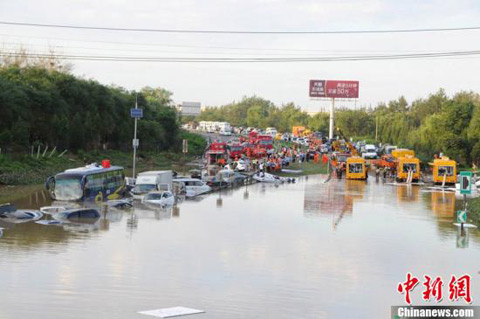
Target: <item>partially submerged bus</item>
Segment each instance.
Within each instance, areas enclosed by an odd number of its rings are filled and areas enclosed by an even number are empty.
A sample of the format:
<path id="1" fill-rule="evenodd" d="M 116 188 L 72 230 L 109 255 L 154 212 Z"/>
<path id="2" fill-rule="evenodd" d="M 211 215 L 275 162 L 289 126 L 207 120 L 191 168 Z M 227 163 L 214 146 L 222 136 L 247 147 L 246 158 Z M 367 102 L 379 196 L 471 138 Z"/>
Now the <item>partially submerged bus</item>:
<path id="1" fill-rule="evenodd" d="M 109 161 L 104 161 L 103 166 L 97 164 L 93 164 L 78 168 L 68 169 L 63 172 L 50 177 L 46 180 L 46 188 L 54 200 L 65 201 L 75 201 L 92 200 L 101 201 L 105 199 L 116 199 L 124 195 L 125 187 L 125 177 L 124 168 L 119 166 L 110 166 Z"/>

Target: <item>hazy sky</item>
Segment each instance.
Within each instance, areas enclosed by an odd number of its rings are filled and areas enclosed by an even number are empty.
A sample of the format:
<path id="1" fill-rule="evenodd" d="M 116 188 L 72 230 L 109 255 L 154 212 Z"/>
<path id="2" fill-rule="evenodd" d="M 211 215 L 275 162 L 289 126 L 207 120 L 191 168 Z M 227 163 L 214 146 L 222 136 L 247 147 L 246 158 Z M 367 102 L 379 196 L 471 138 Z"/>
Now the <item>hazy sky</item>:
<path id="1" fill-rule="evenodd" d="M 0 0 L 0 21 L 109 27 L 183 29 L 302 31 L 435 28 L 480 26 L 480 1 L 454 0 L 412 1 L 348 0 L 313 1 L 305 0 L 150 0 L 138 1 L 116 0 L 62 0 Z M 307 110 L 314 111 L 329 103 L 309 100 L 308 83 L 310 79 L 360 80 L 360 98 L 356 105 L 371 105 L 404 95 L 409 101 L 426 96 L 442 87 L 450 94 L 463 90 L 480 91 L 480 56 L 465 57 L 386 61 L 273 63 L 169 63 L 74 61 L 74 73 L 107 84 L 115 84 L 130 89 L 138 89 L 144 86 L 163 87 L 173 92 L 175 102 L 200 101 L 204 105 L 225 104 L 255 94 L 279 104 L 293 101 Z M 0 39 L 5 50 L 21 44 L 35 52 L 43 52 L 53 46 L 59 54 L 154 57 L 308 57 L 350 55 L 416 53 L 438 51 L 480 50 L 480 30 L 434 33 L 313 35 L 236 35 L 147 33 L 40 28 L 0 25 Z"/>

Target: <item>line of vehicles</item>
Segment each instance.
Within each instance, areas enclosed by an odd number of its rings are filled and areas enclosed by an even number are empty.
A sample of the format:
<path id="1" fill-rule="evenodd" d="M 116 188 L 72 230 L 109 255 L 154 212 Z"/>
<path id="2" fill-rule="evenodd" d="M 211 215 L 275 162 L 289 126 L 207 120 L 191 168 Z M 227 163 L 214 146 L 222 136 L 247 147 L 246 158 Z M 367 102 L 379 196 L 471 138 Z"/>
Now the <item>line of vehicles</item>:
<path id="1" fill-rule="evenodd" d="M 227 143 L 215 142 L 211 144 L 205 154 L 207 165 L 205 170 L 190 170 L 190 176 L 179 176 L 171 170 L 164 170 L 148 171 L 139 173 L 133 184 L 131 179 L 125 177 L 124 167 L 116 166 L 111 166 L 109 160 L 104 160 L 101 165 L 97 164 L 92 164 L 82 167 L 67 170 L 47 178 L 45 186 L 52 199 L 63 202 L 68 201 L 115 201 L 130 195 L 133 200 L 156 203 L 164 202 L 169 205 L 173 196 L 184 196 L 188 198 L 208 193 L 217 188 L 227 187 L 237 185 L 244 185 L 253 174 L 249 173 L 241 173 L 246 171 L 246 165 L 240 160 L 236 170 L 220 167 L 217 163 L 223 160 L 238 158 L 246 152 L 250 152 L 259 156 L 267 154 L 273 150 L 272 137 L 262 137 L 252 132 L 249 141 L 240 148 L 234 144 L 227 147 Z M 288 181 L 283 179 L 275 179 L 275 183 Z"/>
<path id="2" fill-rule="evenodd" d="M 154 192 L 158 193 L 165 192 L 164 197 L 169 197 L 174 191 L 179 195 L 184 195 L 187 197 L 192 197 L 209 192 L 213 189 L 201 180 L 188 177 L 174 177 L 174 173 L 170 170 L 148 171 L 139 173 L 136 179 L 134 186 L 127 187 L 124 170 L 123 167 L 115 166 L 110 166 L 108 161 L 104 161 L 103 165 L 93 164 L 78 168 L 70 169 L 55 175 L 48 178 L 46 184 L 46 188 L 53 199 L 59 201 L 92 201 L 117 200 L 124 197 L 129 192 L 134 200 L 144 200 L 145 195 Z"/>
<path id="3" fill-rule="evenodd" d="M 245 156 L 249 158 L 262 158 L 274 152 L 274 141 L 272 135 L 260 134 L 255 131 L 251 131 L 247 137 L 241 136 L 237 139 L 235 139 L 230 143 L 215 141 L 210 144 L 208 150 L 205 152 L 207 165 L 221 164 L 225 165 L 229 160 L 238 160 Z M 246 170 L 242 166 L 244 165 L 244 161 L 239 161 L 240 166 L 239 171 Z"/>
<path id="4" fill-rule="evenodd" d="M 294 126 L 291 133 L 278 133 L 276 129 L 271 127 L 261 131 L 253 128 L 240 128 L 242 133 L 247 133 L 247 138 L 241 138 L 233 143 L 213 142 L 206 154 L 209 165 L 221 162 L 226 162 L 230 159 L 239 159 L 244 155 L 250 158 L 262 158 L 272 152 L 274 139 L 288 141 L 300 146 L 311 147 L 314 142 L 318 142 L 316 149 L 323 154 L 330 154 L 332 167 L 339 178 L 344 177 L 350 180 L 366 180 L 369 176 L 368 172 L 370 167 L 375 168 L 375 173 L 394 178 L 397 183 L 418 183 L 422 181 L 420 162 L 413 150 L 399 149 L 395 146 L 387 145 L 380 147 L 359 141 L 355 143 L 350 142 L 339 128 L 337 128 L 338 139 L 330 140 L 309 130 L 303 126 Z M 441 157 L 429 163 L 432 169 L 432 182 L 436 184 L 451 185 L 456 184 L 456 162 L 446 157 Z M 240 169 L 245 165 L 240 159 Z"/>
<path id="5" fill-rule="evenodd" d="M 104 205 L 118 209 L 129 208 L 135 205 L 136 208 L 148 207 L 152 210 L 173 208 L 179 197 L 193 197 L 209 192 L 213 189 L 200 179 L 187 177 L 174 176 L 174 172 L 170 170 L 148 171 L 139 173 L 134 185 L 128 186 L 123 167 L 117 166 L 110 166 L 109 160 L 103 160 L 102 165 L 92 164 L 82 167 L 66 170 L 48 178 L 45 185 L 48 192 L 55 202 L 55 206 L 42 207 L 38 210 L 21 210 L 10 204 L 0 205 L 0 221 L 14 224 L 32 221 L 44 225 L 76 226 L 80 225 L 95 224 L 101 219 Z M 75 202 L 85 203 L 85 207 L 80 207 Z M 46 215 L 47 219 L 42 219 Z"/>
<path id="6" fill-rule="evenodd" d="M 223 135 L 232 135 L 233 131 L 233 129 L 229 122 L 206 121 L 200 121 L 198 125 L 197 129 L 209 133 L 219 133 Z"/>
<path id="7" fill-rule="evenodd" d="M 363 144 L 361 150 L 358 143 L 355 147 L 344 135 L 341 130 L 337 128 L 337 133 L 343 140 L 337 140 L 332 145 L 333 149 L 331 162 L 337 176 L 341 178 L 344 173 L 347 179 L 367 180 L 368 176 L 368 170 L 369 166 L 375 169 L 376 175 L 383 174 L 384 177 L 393 177 L 397 183 L 419 183 L 423 181 L 422 179 L 420 161 L 416 156 L 414 151 L 409 149 L 403 149 L 390 145 L 384 145 L 378 151 L 374 145 Z M 455 185 L 457 181 L 457 169 L 456 161 L 444 156 L 440 156 L 435 158 L 429 165 L 432 171 L 431 180 L 434 184 L 449 185 Z M 340 144 L 344 143 L 345 147 Z M 361 151 L 362 156 L 359 155 Z"/>
<path id="8" fill-rule="evenodd" d="M 47 178 L 46 188 L 54 200 L 63 201 L 74 201 L 93 200 L 98 201 L 111 200 L 117 200 L 128 193 L 135 200 L 147 200 L 155 198 L 155 202 L 164 197 L 169 201 L 170 195 L 192 197 L 207 193 L 219 187 L 242 184 L 249 180 L 280 182 L 289 181 L 279 178 L 262 177 L 252 178 L 253 173 L 245 174 L 249 167 L 244 159 L 249 158 L 261 159 L 274 152 L 274 138 L 277 134 L 275 128 L 268 128 L 263 134 L 253 129 L 247 135 L 232 139 L 231 143 L 216 141 L 210 143 L 205 153 L 205 165 L 200 164 L 203 170 L 192 170 L 190 176 L 177 176 L 172 170 L 148 171 L 139 173 L 135 179 L 125 177 L 124 168 L 117 166 L 111 166 L 108 160 L 103 161 L 101 165 L 93 164 L 78 168 L 70 169 L 56 175 Z M 209 129 L 215 124 L 217 130 L 232 129 L 227 122 L 200 122 L 201 127 Z M 237 160 L 235 170 L 224 166 L 233 160 Z"/>
<path id="9" fill-rule="evenodd" d="M 221 135 L 233 135 L 233 134 L 246 136 L 253 132 L 263 136 L 270 136 L 273 140 L 278 140 L 288 141 L 308 146 L 308 136 L 315 134 L 320 134 L 317 132 L 313 132 L 310 130 L 303 126 L 292 126 L 292 133 L 279 133 L 275 127 L 269 127 L 262 129 L 251 127 L 234 127 L 229 122 L 200 121 L 198 125 L 193 123 L 188 124 L 184 124 L 183 128 L 188 129 L 196 129 L 196 130 L 208 133 L 217 133 Z"/>
<path id="10" fill-rule="evenodd" d="M 254 182 L 276 183 L 295 182 L 292 178 L 279 177 L 269 173 L 264 169 L 248 170 L 251 160 L 262 159 L 263 163 L 274 150 L 274 139 L 283 139 L 284 134 L 279 134 L 273 127 L 262 132 L 252 129 L 245 135 L 232 139 L 231 143 L 217 142 L 211 143 L 205 153 L 205 163 L 200 170 L 190 170 L 191 176 L 179 176 L 170 170 L 158 170 L 139 173 L 134 181 L 125 177 L 124 167 L 111 166 L 109 160 L 104 160 L 101 165 L 95 164 L 67 170 L 47 178 L 46 187 L 52 198 L 59 202 L 89 201 L 104 202 L 110 207 L 121 208 L 132 207 L 135 202 L 143 205 L 157 207 L 171 207 L 176 203 L 178 198 L 190 198 L 211 192 L 216 189 Z M 375 168 L 376 175 L 382 174 L 392 177 L 399 183 L 422 183 L 420 163 L 413 150 L 400 149 L 395 146 L 385 145 L 378 149 L 373 145 L 350 142 L 344 135 L 341 130 L 337 128 L 338 140 L 328 141 L 301 127 L 297 127 L 293 130 L 297 136 L 285 135 L 290 142 L 299 145 L 306 142 L 308 148 L 322 151 L 339 179 L 343 176 L 350 180 L 367 180 L 370 167 Z M 0 220 L 15 223 L 31 221 L 46 225 L 66 225 L 87 220 L 95 221 L 102 217 L 96 208 L 74 208 L 70 205 L 43 207 L 39 210 L 18 210 L 9 204 L 0 206 Z M 455 160 L 440 156 L 431 162 L 432 182 L 444 186 L 457 184 L 457 169 Z M 41 219 L 45 213 L 53 218 Z M 233 161 L 236 166 L 234 170 L 229 166 Z"/>
<path id="11" fill-rule="evenodd" d="M 212 188 L 234 183 L 243 182 L 248 176 L 242 175 L 247 169 L 246 159 L 263 159 L 274 152 L 274 139 L 287 137 L 292 143 L 301 139 L 310 147 L 316 147 L 322 153 L 329 153 L 331 166 L 338 177 L 355 180 L 367 180 L 369 167 L 375 167 L 377 174 L 381 173 L 395 178 L 397 182 L 417 183 L 421 181 L 420 162 L 413 150 L 400 149 L 395 146 L 385 145 L 378 150 L 373 144 L 352 143 L 337 127 L 338 140 L 329 141 L 317 136 L 303 126 L 293 126 L 291 135 L 279 134 L 275 128 L 269 127 L 263 133 L 251 128 L 247 128 L 248 134 L 232 139 L 231 143 L 216 141 L 210 144 L 205 153 L 206 173 L 197 172 L 197 176 L 181 177 L 175 176 L 171 170 L 139 172 L 134 185 L 126 185 L 124 169 L 118 166 L 111 166 L 108 160 L 103 161 L 102 165 L 94 164 L 67 170 L 47 179 L 46 187 L 53 199 L 63 201 L 97 200 L 117 200 L 125 195 L 125 189 L 128 187 L 134 199 L 143 199 L 145 195 L 151 192 L 172 192 L 172 194 L 192 197 L 210 192 Z M 446 157 L 440 157 L 431 162 L 433 183 L 447 185 L 456 183 L 456 162 Z M 222 122 L 200 122 L 201 127 L 208 127 L 214 124 L 221 129 L 231 129 L 230 123 Z M 236 164 L 236 170 L 220 169 L 233 159 Z M 152 197 L 164 196 L 157 194 Z"/>
<path id="12" fill-rule="evenodd" d="M 419 182 L 421 178 L 420 162 L 413 150 L 399 149 L 395 146 L 387 145 L 380 147 L 360 141 L 352 143 L 344 136 L 340 129 L 336 129 L 339 139 L 328 140 L 317 132 L 313 132 L 304 126 L 292 126 L 292 133 L 279 133 L 274 127 L 269 127 L 264 130 L 249 127 L 245 128 L 241 127 L 236 128 L 225 122 L 207 122 L 199 122 L 198 129 L 221 133 L 226 130 L 248 136 L 247 142 L 242 140 L 230 145 L 215 145 L 210 149 L 211 163 L 218 161 L 221 157 L 230 158 L 240 158 L 242 153 L 251 158 L 261 158 L 272 152 L 274 140 L 281 140 L 291 142 L 297 145 L 307 147 L 311 146 L 313 140 L 321 141 L 317 151 L 323 154 L 331 153 L 334 158 L 334 169 L 338 176 L 344 176 L 348 179 L 368 179 L 368 167 L 380 168 L 382 174 L 393 176 L 397 182 Z M 432 181 L 437 184 L 456 184 L 456 165 L 455 161 L 445 157 L 435 159 L 430 165 L 432 169 Z"/>

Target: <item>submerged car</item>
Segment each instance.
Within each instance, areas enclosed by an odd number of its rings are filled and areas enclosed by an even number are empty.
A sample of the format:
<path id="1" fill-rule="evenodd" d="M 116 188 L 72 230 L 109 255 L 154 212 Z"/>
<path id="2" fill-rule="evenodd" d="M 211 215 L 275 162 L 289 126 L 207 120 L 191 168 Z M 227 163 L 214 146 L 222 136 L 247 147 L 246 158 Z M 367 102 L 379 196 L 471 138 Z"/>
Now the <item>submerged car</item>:
<path id="1" fill-rule="evenodd" d="M 185 194 L 186 197 L 191 197 L 198 196 L 198 195 L 210 192 L 212 190 L 210 186 L 209 186 L 203 181 L 199 179 L 191 178 L 178 178 L 173 180 L 173 184 L 180 189 L 180 194 Z"/>
<path id="2" fill-rule="evenodd" d="M 89 208 L 81 208 L 77 209 L 72 209 L 57 213 L 52 216 L 56 220 L 72 222 L 89 221 L 94 221 L 98 220 L 101 216 L 97 209 Z"/>
<path id="3" fill-rule="evenodd" d="M 0 205 L 0 220 L 10 223 L 22 223 L 30 221 L 35 221 L 40 219 L 43 217 L 43 213 L 37 210 L 17 210 L 15 206 L 10 204 Z"/>
<path id="4" fill-rule="evenodd" d="M 169 206 L 174 204 L 175 202 L 175 198 L 171 191 L 164 191 L 162 192 L 151 192 L 147 194 L 143 197 L 142 202 L 151 204 L 162 205 L 164 206 L 167 205 Z"/>
<path id="5" fill-rule="evenodd" d="M 236 168 L 237 171 L 242 172 L 246 171 L 246 164 L 244 160 L 243 159 L 239 159 L 241 160 L 238 160 Z"/>

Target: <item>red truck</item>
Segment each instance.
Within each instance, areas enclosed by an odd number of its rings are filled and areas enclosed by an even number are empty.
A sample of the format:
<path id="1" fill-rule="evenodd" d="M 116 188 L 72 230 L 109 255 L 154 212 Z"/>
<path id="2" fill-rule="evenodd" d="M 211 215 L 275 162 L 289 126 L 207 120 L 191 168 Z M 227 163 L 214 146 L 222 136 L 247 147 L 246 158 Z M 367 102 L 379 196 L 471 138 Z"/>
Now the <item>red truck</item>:
<path id="1" fill-rule="evenodd" d="M 214 165 L 220 163 L 221 163 L 225 164 L 228 157 L 227 148 L 227 144 L 223 142 L 214 142 L 210 144 L 209 149 L 206 153 L 206 156 L 208 165 Z"/>
<path id="2" fill-rule="evenodd" d="M 273 152 L 273 137 L 269 135 L 259 135 L 258 134 L 257 139 L 255 144 L 259 146 L 261 148 L 265 149 L 267 153 L 269 153 Z"/>
<path id="3" fill-rule="evenodd" d="M 253 131 L 249 132 L 248 136 L 248 140 L 250 144 L 255 144 L 257 140 L 258 136 L 258 133 L 256 131 Z"/>
<path id="4" fill-rule="evenodd" d="M 237 158 L 241 158 L 242 154 L 244 154 L 244 147 L 243 145 L 238 143 L 235 143 L 228 147 L 228 151 L 230 158 L 234 159 Z"/>

